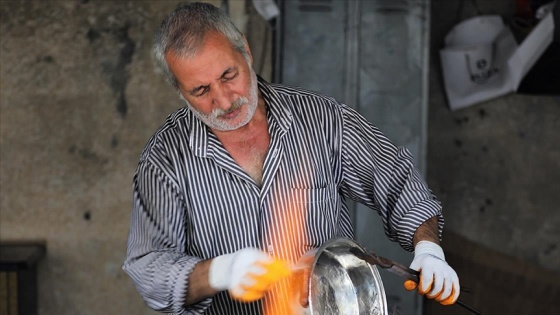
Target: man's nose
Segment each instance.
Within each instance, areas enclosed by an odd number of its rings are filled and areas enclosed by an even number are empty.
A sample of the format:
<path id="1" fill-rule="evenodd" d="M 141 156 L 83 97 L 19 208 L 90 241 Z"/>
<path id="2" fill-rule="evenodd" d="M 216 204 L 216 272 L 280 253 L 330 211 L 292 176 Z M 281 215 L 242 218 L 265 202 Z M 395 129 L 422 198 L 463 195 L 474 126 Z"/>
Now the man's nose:
<path id="1" fill-rule="evenodd" d="M 229 110 L 232 105 L 232 99 L 230 90 L 225 87 L 221 85 L 214 88 L 212 97 L 214 105 L 219 108 L 223 110 Z"/>

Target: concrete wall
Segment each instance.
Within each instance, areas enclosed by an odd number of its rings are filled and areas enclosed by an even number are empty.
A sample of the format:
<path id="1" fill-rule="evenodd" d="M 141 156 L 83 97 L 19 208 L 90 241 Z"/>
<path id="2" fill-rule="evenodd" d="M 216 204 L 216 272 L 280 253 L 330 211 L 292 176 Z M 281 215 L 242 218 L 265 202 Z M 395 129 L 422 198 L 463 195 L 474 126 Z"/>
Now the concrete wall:
<path id="1" fill-rule="evenodd" d="M 165 84 L 150 57 L 153 30 L 178 1 L 83 1 L 0 1 L 0 240 L 47 240 L 47 255 L 39 264 L 39 314 L 154 314 L 146 308 L 121 267 L 124 258 L 131 202 L 131 181 L 140 151 L 149 137 L 170 113 L 181 105 L 173 91 Z M 444 203 L 448 229 L 488 247 L 545 268 L 560 272 L 560 233 L 559 190 L 557 181 L 560 176 L 560 102 L 557 98 L 511 95 L 457 112 L 448 111 L 443 92 L 437 54 L 445 34 L 452 26 L 459 1 L 433 0 L 432 66 L 430 92 L 428 179 L 434 191 Z M 248 16 L 238 15 L 239 20 L 245 23 L 258 72 L 270 79 L 270 32 L 253 12 Z M 477 1 L 484 11 L 512 15 L 513 0 Z M 232 9 L 243 11 L 240 1 L 232 0 Z M 469 1 L 464 1 L 467 15 Z"/>
<path id="2" fill-rule="evenodd" d="M 439 52 L 443 45 L 444 37 L 458 21 L 476 15 L 472 1 L 465 1 L 461 12 L 460 0 L 432 0 L 432 23 L 428 155 L 428 179 L 430 186 L 443 203 L 445 211 L 446 229 L 456 232 L 470 240 L 497 251 L 553 271 L 560 272 L 560 184 L 560 97 L 511 94 L 461 110 L 453 112 L 449 110 L 443 89 Z M 477 1 L 480 14 L 500 14 L 520 41 L 527 31 L 513 25 L 515 10 L 515 1 L 505 0 Z"/>
<path id="3" fill-rule="evenodd" d="M 1 110 L 0 121 L 0 237 L 1 241 L 20 240 L 47 240 L 47 255 L 39 265 L 39 315 L 85 314 L 150 314 L 129 279 L 121 270 L 125 253 L 132 197 L 131 182 L 141 149 L 169 113 L 182 106 L 175 93 L 164 81 L 151 58 L 150 52 L 154 30 L 164 17 L 179 1 L 2 1 L 0 5 Z M 270 49 L 271 34 L 265 42 L 260 37 L 271 31 L 258 16 L 243 16 L 245 1 L 232 1 L 231 8 L 237 19 L 255 29 L 247 35 L 254 48 L 255 65 L 261 75 L 270 79 L 270 57 L 261 50 Z"/>

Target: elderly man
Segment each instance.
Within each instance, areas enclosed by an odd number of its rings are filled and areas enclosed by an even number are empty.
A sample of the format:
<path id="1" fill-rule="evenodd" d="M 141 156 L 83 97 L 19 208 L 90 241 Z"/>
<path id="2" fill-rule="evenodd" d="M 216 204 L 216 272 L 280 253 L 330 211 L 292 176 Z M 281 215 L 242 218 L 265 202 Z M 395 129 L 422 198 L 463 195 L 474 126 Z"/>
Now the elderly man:
<path id="1" fill-rule="evenodd" d="M 210 4 L 193 3 L 180 6 L 165 19 L 156 34 L 154 53 L 167 78 L 186 105 L 171 115 L 144 148 L 134 179 L 134 201 L 125 270 L 130 275 L 147 304 L 155 310 L 180 314 L 262 314 L 264 301 L 274 296 L 275 284 L 290 273 L 290 266 L 306 253 L 334 237 L 353 237 L 353 230 L 345 200 L 349 198 L 367 205 L 382 216 L 387 235 L 407 250 L 416 250 L 411 268 L 422 271 L 418 291 L 445 304 L 454 304 L 459 294 L 458 276 L 445 261 L 439 241 L 443 224 L 440 205 L 415 169 L 407 149 L 396 147 L 377 129 L 351 108 L 328 97 L 301 89 L 269 84 L 253 72 L 251 51 L 244 37 L 221 11 Z M 409 282 L 404 285 L 412 291 L 418 284 Z"/>

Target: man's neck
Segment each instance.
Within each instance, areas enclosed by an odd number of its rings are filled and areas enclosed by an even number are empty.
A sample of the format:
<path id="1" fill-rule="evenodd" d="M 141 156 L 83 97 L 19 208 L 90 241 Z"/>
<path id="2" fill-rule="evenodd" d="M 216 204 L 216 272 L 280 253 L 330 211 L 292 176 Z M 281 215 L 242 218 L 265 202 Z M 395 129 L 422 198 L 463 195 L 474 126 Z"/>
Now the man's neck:
<path id="1" fill-rule="evenodd" d="M 270 143 L 270 136 L 268 130 L 268 124 L 267 120 L 266 109 L 264 105 L 264 101 L 260 101 L 254 116 L 248 124 L 236 130 L 224 132 L 213 131 L 222 144 L 225 149 L 234 160 L 258 186 L 262 185 L 263 166 Z"/>

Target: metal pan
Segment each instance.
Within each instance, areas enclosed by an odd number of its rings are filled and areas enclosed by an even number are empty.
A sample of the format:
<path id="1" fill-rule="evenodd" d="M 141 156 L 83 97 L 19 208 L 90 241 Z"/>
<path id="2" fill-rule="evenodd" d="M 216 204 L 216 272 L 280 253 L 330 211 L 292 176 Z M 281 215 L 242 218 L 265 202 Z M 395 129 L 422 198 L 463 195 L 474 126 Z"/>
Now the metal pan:
<path id="1" fill-rule="evenodd" d="M 349 249 L 358 250 L 366 254 L 366 250 L 353 240 L 341 237 L 332 239 L 324 244 L 318 249 L 308 253 L 306 259 L 312 258 L 308 287 L 309 293 L 309 305 L 303 314 L 322 315 L 388 315 L 386 297 L 382 281 L 377 268 L 352 254 Z"/>

